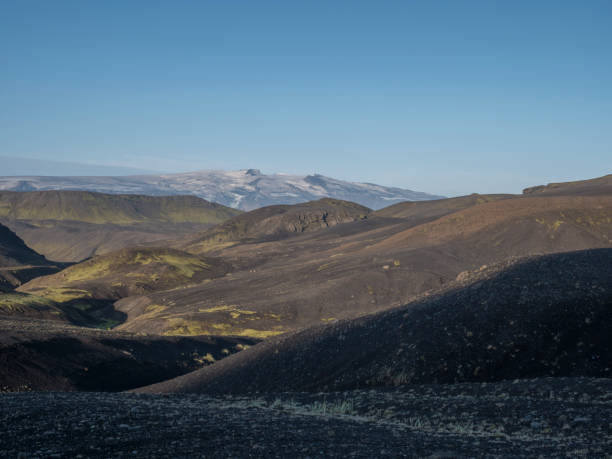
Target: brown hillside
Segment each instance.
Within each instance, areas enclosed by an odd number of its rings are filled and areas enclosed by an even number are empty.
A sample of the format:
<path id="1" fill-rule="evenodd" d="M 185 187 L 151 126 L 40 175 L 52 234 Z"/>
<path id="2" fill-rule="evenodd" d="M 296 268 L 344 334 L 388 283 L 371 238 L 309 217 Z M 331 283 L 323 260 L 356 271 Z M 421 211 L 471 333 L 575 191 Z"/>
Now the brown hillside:
<path id="1" fill-rule="evenodd" d="M 482 195 L 474 193 L 470 195 L 453 198 L 434 200 L 430 201 L 404 202 L 387 207 L 374 212 L 374 216 L 393 218 L 409 219 L 419 223 L 423 223 L 430 220 L 476 205 L 515 197 L 515 195 L 505 194 L 494 194 Z"/>
<path id="2" fill-rule="evenodd" d="M 508 223 L 512 222 L 512 230 L 525 236 L 536 235 L 538 225 L 542 226 L 550 242 L 541 240 L 533 242 L 526 239 L 525 243 L 533 245 L 535 250 L 540 246 L 562 245 L 557 250 L 567 250 L 578 249 L 585 244 L 605 244 L 612 243 L 612 195 L 582 197 L 566 196 L 518 198 L 486 203 L 468 208 L 433 221 L 401 232 L 373 246 L 371 250 L 376 251 L 397 247 L 421 247 L 465 239 L 483 231 L 488 232 L 485 236 L 492 240 L 498 232 L 508 232 Z M 505 243 L 500 238 L 499 245 Z"/>
<path id="3" fill-rule="evenodd" d="M 323 228 L 327 228 L 340 224 L 365 219 L 372 211 L 363 206 L 350 202 L 326 198 L 321 200 L 293 205 L 277 205 L 260 208 L 237 216 L 191 240 L 181 248 L 194 253 L 200 253 L 214 249 L 232 245 L 238 242 L 251 242 L 257 240 L 270 240 L 283 238 L 290 235 L 316 231 Z"/>
<path id="4" fill-rule="evenodd" d="M 612 196 L 520 197 L 482 203 L 419 225 L 407 219 L 371 217 L 366 220 L 338 225 L 325 231 L 304 234 L 288 239 L 239 244 L 210 252 L 235 265 L 232 274 L 204 284 L 122 300 L 115 306 L 130 315 L 121 327 L 127 330 L 177 334 L 246 334 L 251 336 L 266 337 L 316 324 L 331 322 L 404 304 L 422 292 L 439 287 L 454 279 L 461 272 L 504 260 L 510 257 L 612 246 Z M 143 317 L 136 312 L 150 306 L 160 311 Z"/>
<path id="5" fill-rule="evenodd" d="M 542 185 L 527 188 L 522 191 L 526 195 L 591 195 L 612 194 L 612 174 L 593 179 L 571 182 L 551 183 L 547 185 Z"/>

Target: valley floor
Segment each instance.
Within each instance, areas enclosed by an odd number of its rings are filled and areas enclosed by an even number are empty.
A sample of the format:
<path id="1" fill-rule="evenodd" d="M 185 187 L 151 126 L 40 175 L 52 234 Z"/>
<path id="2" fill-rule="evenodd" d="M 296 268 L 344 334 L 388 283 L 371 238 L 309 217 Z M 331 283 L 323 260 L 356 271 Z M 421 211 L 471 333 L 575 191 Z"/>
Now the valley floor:
<path id="1" fill-rule="evenodd" d="M 438 457 L 612 457 L 612 379 L 545 378 L 541 379 L 487 383 L 407 386 L 388 390 L 363 390 L 322 394 L 294 393 L 268 394 L 250 397 L 212 397 L 201 395 L 143 395 L 123 393 L 51 392 L 0 393 L 0 457 L 198 457 Z"/>

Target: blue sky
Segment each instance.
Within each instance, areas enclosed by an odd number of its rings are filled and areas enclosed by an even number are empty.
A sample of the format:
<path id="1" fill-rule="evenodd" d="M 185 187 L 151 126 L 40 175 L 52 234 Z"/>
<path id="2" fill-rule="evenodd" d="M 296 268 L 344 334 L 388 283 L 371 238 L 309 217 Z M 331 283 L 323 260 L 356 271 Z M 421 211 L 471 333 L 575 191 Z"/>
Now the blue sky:
<path id="1" fill-rule="evenodd" d="M 255 167 L 267 172 L 319 173 L 343 179 L 374 182 L 448 195 L 476 192 L 519 192 L 525 186 L 553 181 L 588 178 L 612 172 L 612 2 L 608 1 L 294 1 L 39 1 L 0 1 L 0 155 L 132 167 L 172 172 L 199 169 L 233 169 Z"/>

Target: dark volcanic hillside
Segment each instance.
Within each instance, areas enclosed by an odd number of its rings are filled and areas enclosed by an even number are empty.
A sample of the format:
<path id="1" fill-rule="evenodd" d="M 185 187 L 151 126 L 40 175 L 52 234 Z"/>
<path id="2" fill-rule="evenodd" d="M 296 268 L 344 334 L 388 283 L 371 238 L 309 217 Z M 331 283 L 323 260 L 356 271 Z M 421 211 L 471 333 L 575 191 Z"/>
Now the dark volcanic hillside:
<path id="1" fill-rule="evenodd" d="M 5 226 L 0 223 L 0 292 L 12 290 L 15 287 L 39 275 L 48 274 L 58 271 L 60 269 L 44 257 L 28 247 L 22 239 Z"/>
<path id="2" fill-rule="evenodd" d="M 363 206 L 350 202 L 326 198 L 321 200 L 293 205 L 280 205 L 264 207 L 236 216 L 188 242 L 184 247 L 188 251 L 199 253 L 240 242 L 248 242 L 267 239 L 271 240 L 284 238 L 292 234 L 310 232 L 333 226 L 337 224 L 363 220 L 370 214 L 371 210 Z"/>
<path id="3" fill-rule="evenodd" d="M 118 195 L 79 191 L 2 192 L 0 194 L 0 220 L 18 234 L 33 248 L 53 260 L 79 261 L 95 254 L 100 254 L 126 247 L 172 238 L 206 229 L 240 213 L 239 211 L 192 196 L 164 196 Z"/>
<path id="4" fill-rule="evenodd" d="M 50 263 L 45 258 L 28 247 L 21 238 L 5 226 L 0 224 L 0 266 L 40 265 L 46 265 Z"/>
<path id="5" fill-rule="evenodd" d="M 268 391 L 326 391 L 420 383 L 445 383 L 475 381 L 488 381 L 545 376 L 588 376 L 611 377 L 612 367 L 612 248 L 542 256 L 506 263 L 471 274 L 462 274 L 453 287 L 439 294 L 387 312 L 270 339 L 244 352 L 205 369 L 159 384 L 143 388 L 140 392 L 187 392 L 240 393 Z"/>

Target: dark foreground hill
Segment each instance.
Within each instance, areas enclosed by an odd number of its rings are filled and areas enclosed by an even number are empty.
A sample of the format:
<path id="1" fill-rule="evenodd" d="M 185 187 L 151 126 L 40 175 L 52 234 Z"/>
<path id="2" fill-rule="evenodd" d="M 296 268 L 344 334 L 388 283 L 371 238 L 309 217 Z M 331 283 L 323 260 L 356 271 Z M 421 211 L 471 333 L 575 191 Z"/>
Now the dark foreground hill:
<path id="1" fill-rule="evenodd" d="M 4 225 L 0 224 L 0 292 L 10 291 L 17 286 L 37 276 L 48 274 L 58 271 L 60 268 L 27 246 L 21 238 Z"/>
<path id="2" fill-rule="evenodd" d="M 202 230 L 220 223 L 240 213 L 239 211 L 192 196 L 151 196 L 106 194 L 83 191 L 58 191 L 18 192 L 0 191 L 0 220 L 23 238 L 30 246 L 52 260 L 79 261 L 96 254 L 105 253 L 125 247 L 167 239 Z"/>
<path id="3" fill-rule="evenodd" d="M 472 274 L 462 274 L 453 288 L 390 311 L 270 339 L 240 354 L 224 360 L 213 366 L 166 382 L 140 389 L 140 392 L 181 392 L 240 393 L 289 391 L 328 391 L 422 383 L 480 382 L 547 376 L 584 376 L 611 377 L 612 370 L 612 248 L 542 256 L 515 262 L 510 262 Z"/>

